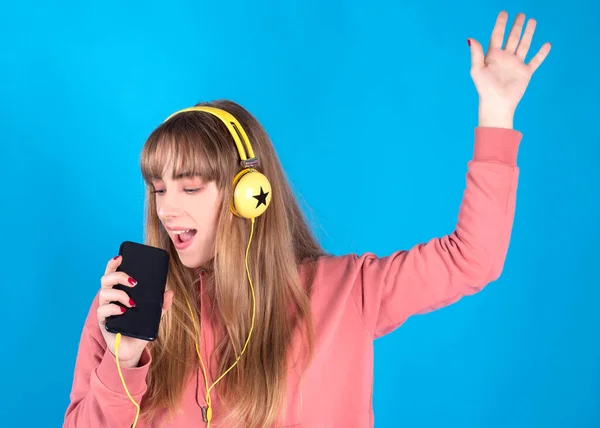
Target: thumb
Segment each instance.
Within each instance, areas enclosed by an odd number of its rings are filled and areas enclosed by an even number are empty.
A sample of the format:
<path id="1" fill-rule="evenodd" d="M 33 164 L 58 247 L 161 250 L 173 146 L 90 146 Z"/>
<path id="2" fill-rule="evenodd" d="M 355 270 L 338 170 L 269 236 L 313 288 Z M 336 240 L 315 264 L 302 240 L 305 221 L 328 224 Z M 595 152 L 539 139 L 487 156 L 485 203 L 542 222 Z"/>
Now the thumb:
<path id="1" fill-rule="evenodd" d="M 174 291 L 172 290 L 166 290 L 164 295 L 162 311 L 163 316 L 165 312 L 169 310 L 171 306 L 173 301 Z"/>
<path id="2" fill-rule="evenodd" d="M 467 40 L 470 46 L 471 56 L 471 73 L 476 72 L 480 69 L 484 67 L 484 55 L 483 50 L 481 45 L 476 39 L 468 38 Z"/>

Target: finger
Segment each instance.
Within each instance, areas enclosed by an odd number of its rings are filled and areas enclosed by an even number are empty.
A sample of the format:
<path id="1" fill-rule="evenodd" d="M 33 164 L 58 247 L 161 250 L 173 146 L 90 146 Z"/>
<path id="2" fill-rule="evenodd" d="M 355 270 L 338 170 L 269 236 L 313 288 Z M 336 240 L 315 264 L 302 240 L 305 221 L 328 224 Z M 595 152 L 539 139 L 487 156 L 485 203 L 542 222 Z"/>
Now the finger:
<path id="1" fill-rule="evenodd" d="M 496 21 L 495 26 L 492 33 L 489 46 L 488 51 L 493 48 L 501 49 L 504 37 L 505 29 L 506 24 L 508 15 L 506 11 L 501 11 L 498 15 Z"/>
<path id="2" fill-rule="evenodd" d="M 480 43 L 476 39 L 469 38 L 468 41 L 470 45 L 471 59 L 471 73 L 475 72 L 481 68 L 485 66 L 484 59 L 484 55 L 482 47 Z"/>
<path id="3" fill-rule="evenodd" d="M 536 21 L 533 19 L 529 19 L 522 38 L 520 42 L 516 52 L 516 56 L 520 59 L 524 61 L 526 57 L 529 50 L 535 29 L 536 25 Z"/>
<path id="4" fill-rule="evenodd" d="M 121 303 L 126 306 L 131 307 L 135 306 L 135 303 L 129 296 L 125 291 L 117 289 L 111 288 L 102 288 L 99 293 L 99 306 L 105 305 L 113 302 L 117 301 Z"/>
<path id="5" fill-rule="evenodd" d="M 545 59 L 550 51 L 551 47 L 551 44 L 547 41 L 540 49 L 537 53 L 528 64 L 531 70 L 532 75 Z"/>
<path id="6" fill-rule="evenodd" d="M 115 272 L 119 265 L 121 264 L 122 260 L 122 256 L 118 255 L 119 256 L 116 256 L 110 260 L 108 262 L 105 269 L 104 275 L 106 275 L 110 273 Z"/>
<path id="7" fill-rule="evenodd" d="M 115 285 L 119 284 L 130 287 L 137 285 L 137 281 L 124 272 L 118 271 L 119 272 L 114 272 L 104 275 L 101 279 L 101 288 L 111 288 Z"/>
<path id="8" fill-rule="evenodd" d="M 110 304 L 106 305 L 98 306 L 97 313 L 97 318 L 100 325 L 104 325 L 106 322 L 106 318 L 110 316 L 119 315 L 123 314 L 126 310 L 126 308 L 121 307 L 115 304 Z"/>
<path id="9" fill-rule="evenodd" d="M 516 18 L 509 34 L 505 48 L 505 50 L 509 52 L 514 53 L 520 40 L 524 22 L 526 16 L 522 13 L 518 13 Z"/>
<path id="10" fill-rule="evenodd" d="M 166 290 L 164 296 L 162 310 L 162 315 L 169 310 L 172 305 L 174 294 L 173 290 Z"/>

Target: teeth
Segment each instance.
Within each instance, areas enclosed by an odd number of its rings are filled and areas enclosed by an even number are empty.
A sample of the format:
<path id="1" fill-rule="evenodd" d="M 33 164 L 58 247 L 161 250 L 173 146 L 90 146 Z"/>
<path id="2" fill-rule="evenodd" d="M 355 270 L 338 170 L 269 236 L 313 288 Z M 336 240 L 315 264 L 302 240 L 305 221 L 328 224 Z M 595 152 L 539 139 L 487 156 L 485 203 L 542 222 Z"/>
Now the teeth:
<path id="1" fill-rule="evenodd" d="M 174 234 L 178 234 L 178 235 L 185 232 L 188 232 L 194 229 L 187 229 L 189 230 L 173 231 Z"/>

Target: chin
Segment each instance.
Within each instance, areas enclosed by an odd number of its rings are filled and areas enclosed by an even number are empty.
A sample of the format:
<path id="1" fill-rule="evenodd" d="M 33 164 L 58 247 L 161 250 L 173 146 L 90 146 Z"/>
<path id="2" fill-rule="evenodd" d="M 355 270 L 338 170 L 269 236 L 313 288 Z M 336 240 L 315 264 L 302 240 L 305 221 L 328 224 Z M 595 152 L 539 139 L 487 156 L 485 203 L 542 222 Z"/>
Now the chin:
<path id="1" fill-rule="evenodd" d="M 202 260 L 195 258 L 181 257 L 181 254 L 179 258 L 179 259 L 184 266 L 191 269 L 195 269 L 200 268 L 203 264 Z"/>
<path id="2" fill-rule="evenodd" d="M 207 257 L 199 257 L 197 253 L 195 254 L 183 254 L 178 252 L 179 259 L 184 266 L 191 269 L 206 268 L 210 264 L 211 260 Z"/>

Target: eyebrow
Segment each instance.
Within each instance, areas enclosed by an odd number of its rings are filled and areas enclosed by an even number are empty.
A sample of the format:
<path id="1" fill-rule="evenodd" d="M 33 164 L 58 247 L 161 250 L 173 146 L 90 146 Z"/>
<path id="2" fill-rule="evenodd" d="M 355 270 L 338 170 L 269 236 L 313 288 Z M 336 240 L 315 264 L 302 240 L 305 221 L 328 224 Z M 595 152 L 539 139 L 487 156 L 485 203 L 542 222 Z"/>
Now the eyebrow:
<path id="1" fill-rule="evenodd" d="M 178 174 L 174 176 L 175 181 L 176 180 L 184 178 L 193 178 L 200 177 L 202 176 L 198 173 L 194 173 L 190 171 L 186 171 Z"/>

